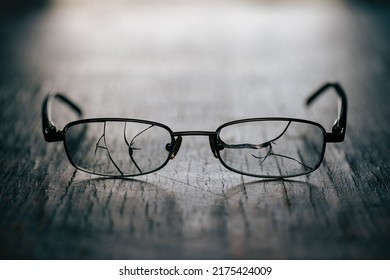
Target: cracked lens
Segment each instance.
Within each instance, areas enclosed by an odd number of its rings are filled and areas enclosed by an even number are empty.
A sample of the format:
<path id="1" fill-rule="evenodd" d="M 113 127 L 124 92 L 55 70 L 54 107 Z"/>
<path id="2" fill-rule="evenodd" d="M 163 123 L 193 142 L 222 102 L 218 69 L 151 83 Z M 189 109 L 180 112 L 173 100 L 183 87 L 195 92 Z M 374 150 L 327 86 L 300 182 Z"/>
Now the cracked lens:
<path id="1" fill-rule="evenodd" d="M 126 130 L 127 126 L 127 122 L 124 122 L 124 128 L 123 132 L 124 138 L 127 148 L 127 153 L 132 163 L 136 168 L 138 170 L 139 174 L 143 174 L 143 173 L 139 165 L 135 159 L 133 155 L 134 151 L 139 151 L 143 149 L 140 147 L 134 147 L 136 138 L 154 126 L 152 124 L 148 127 L 139 132 L 131 139 L 130 144 L 127 139 Z M 111 154 L 109 146 L 107 145 L 106 136 L 106 130 L 107 122 L 104 122 L 103 128 L 103 132 L 96 144 L 94 153 L 95 165 L 95 167 L 98 160 L 100 159 L 95 156 L 98 150 L 98 149 L 102 149 L 106 151 L 108 156 L 109 160 L 119 173 L 122 176 L 126 175 L 125 174 L 113 158 Z"/>
<path id="2" fill-rule="evenodd" d="M 170 132 L 164 128 L 154 124 L 139 122 L 109 120 L 80 123 L 71 126 L 67 129 L 66 136 L 66 144 L 68 155 L 74 165 L 81 169 L 95 174 L 111 176 L 120 176 L 143 175 L 161 168 L 168 161 L 169 153 L 165 148 L 167 144 L 172 142 L 172 138 Z"/>
<path id="3" fill-rule="evenodd" d="M 276 138 L 274 139 L 261 144 L 260 144 L 258 149 L 264 148 L 268 148 L 268 151 L 265 156 L 254 156 L 256 155 L 252 154 L 253 158 L 260 159 L 260 165 L 262 165 L 265 160 L 271 156 L 281 157 L 292 160 L 296 162 L 304 167 L 309 170 L 313 170 L 314 169 L 306 165 L 298 160 L 288 156 L 276 153 L 273 152 L 272 144 L 277 145 L 276 143 L 276 139 L 277 140 L 283 136 L 286 132 L 291 123 L 291 121 L 289 121 L 286 127 L 282 133 Z"/>
<path id="4" fill-rule="evenodd" d="M 222 161 L 232 169 L 249 174 L 267 176 L 285 176 L 303 174 L 313 171 L 321 159 L 322 150 L 324 143 L 322 130 L 318 127 L 304 122 L 275 120 L 276 121 L 262 121 L 241 123 L 225 127 L 221 131 L 219 135 L 222 149 L 220 153 Z M 261 144 L 251 144 L 256 142 Z"/>

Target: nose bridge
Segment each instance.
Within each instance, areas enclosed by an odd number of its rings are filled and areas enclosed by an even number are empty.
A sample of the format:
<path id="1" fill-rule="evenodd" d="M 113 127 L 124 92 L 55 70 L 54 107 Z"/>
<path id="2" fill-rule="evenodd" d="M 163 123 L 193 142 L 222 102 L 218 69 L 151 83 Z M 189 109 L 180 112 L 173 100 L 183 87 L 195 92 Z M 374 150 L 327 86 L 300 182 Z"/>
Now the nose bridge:
<path id="1" fill-rule="evenodd" d="M 212 131 L 177 131 L 179 132 L 174 132 L 172 133 L 174 137 L 179 136 L 215 136 L 216 134 L 216 132 Z"/>
<path id="2" fill-rule="evenodd" d="M 173 159 L 177 153 L 181 143 L 182 137 L 187 136 L 207 136 L 209 137 L 209 141 L 210 147 L 215 158 L 218 158 L 218 154 L 216 146 L 217 137 L 217 133 L 213 131 L 180 131 L 176 132 L 173 132 L 172 135 L 178 139 L 176 140 L 179 140 L 178 146 L 175 145 L 176 147 L 173 152 L 171 156 L 171 159 Z"/>
<path id="3" fill-rule="evenodd" d="M 173 146 L 170 146 L 170 144 L 168 144 L 166 149 L 169 151 L 170 151 L 170 159 L 174 159 L 176 155 L 180 148 L 182 140 L 182 137 L 180 136 L 178 136 L 174 142 Z"/>
<path id="4" fill-rule="evenodd" d="M 209 141 L 210 147 L 215 158 L 218 158 L 217 141 L 217 139 L 216 132 L 214 135 L 210 135 L 209 137 Z"/>

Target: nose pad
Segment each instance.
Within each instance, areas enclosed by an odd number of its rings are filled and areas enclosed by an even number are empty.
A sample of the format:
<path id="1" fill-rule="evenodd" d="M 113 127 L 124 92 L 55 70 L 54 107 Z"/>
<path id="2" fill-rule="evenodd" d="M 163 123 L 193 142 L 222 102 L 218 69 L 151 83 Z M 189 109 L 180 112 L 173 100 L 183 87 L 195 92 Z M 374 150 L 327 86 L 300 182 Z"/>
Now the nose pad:
<path id="1" fill-rule="evenodd" d="M 179 135 L 175 140 L 173 144 L 173 148 L 171 144 L 167 144 L 166 146 L 166 150 L 170 152 L 170 156 L 169 157 L 170 159 L 174 159 L 181 145 L 182 139 L 181 135 L 180 137 Z"/>
<path id="2" fill-rule="evenodd" d="M 218 155 L 216 147 L 216 141 L 217 143 L 216 137 L 215 135 L 211 135 L 210 137 L 209 135 L 209 139 L 210 147 L 215 158 L 218 158 Z"/>

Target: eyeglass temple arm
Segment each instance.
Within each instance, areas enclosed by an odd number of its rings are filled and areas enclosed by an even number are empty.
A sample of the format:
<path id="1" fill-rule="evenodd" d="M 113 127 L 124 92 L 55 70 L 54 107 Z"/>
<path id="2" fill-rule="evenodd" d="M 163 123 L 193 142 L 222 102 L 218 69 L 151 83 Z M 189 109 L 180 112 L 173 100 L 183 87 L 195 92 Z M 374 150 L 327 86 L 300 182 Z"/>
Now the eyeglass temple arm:
<path id="1" fill-rule="evenodd" d="M 51 118 L 51 110 L 52 102 L 57 99 L 69 106 L 72 109 L 81 117 L 82 115 L 82 110 L 74 103 L 64 95 L 60 93 L 56 93 L 54 94 L 48 94 L 45 98 L 42 107 L 42 128 L 44 137 L 47 142 L 52 142 L 63 141 L 64 137 L 62 131 L 57 129 L 54 123 Z"/>
<path id="2" fill-rule="evenodd" d="M 310 106 L 312 102 L 316 99 L 322 94 L 333 88 L 337 94 L 339 99 L 338 106 L 338 115 L 336 120 L 332 128 L 332 133 L 326 133 L 326 142 L 342 142 L 345 137 L 346 126 L 347 116 L 347 98 L 345 92 L 339 83 L 335 82 L 328 82 L 315 91 L 307 100 L 306 103 L 307 106 Z"/>

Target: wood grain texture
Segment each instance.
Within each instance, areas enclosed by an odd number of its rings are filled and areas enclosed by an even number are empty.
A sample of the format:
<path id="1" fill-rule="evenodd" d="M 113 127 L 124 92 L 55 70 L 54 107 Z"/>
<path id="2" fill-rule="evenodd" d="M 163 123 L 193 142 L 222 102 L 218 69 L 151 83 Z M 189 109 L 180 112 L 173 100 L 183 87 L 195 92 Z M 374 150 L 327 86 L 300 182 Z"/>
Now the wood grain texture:
<path id="1" fill-rule="evenodd" d="M 32 13 L 4 20 L 0 28 L 0 115 L 0 257 L 4 259 L 385 259 L 390 258 L 390 193 L 389 138 L 390 100 L 389 63 L 390 11 L 386 8 L 346 6 L 269 6 L 245 2 L 222 4 L 122 5 L 98 6 L 53 5 Z M 346 140 L 339 144 L 328 144 L 323 165 L 313 173 L 290 180 L 262 180 L 241 176 L 224 169 L 212 155 L 207 137 L 186 137 L 176 158 L 159 172 L 133 179 L 105 179 L 77 171 L 68 163 L 62 143 L 45 143 L 42 135 L 40 113 L 42 101 L 47 92 L 63 91 L 82 106 L 87 117 L 127 117 L 148 119 L 166 124 L 173 130 L 214 130 L 224 122 L 240 118 L 274 116 L 302 117 L 320 122 L 329 131 L 336 116 L 336 96 L 323 97 L 310 109 L 304 109 L 303 100 L 314 89 L 329 78 L 338 78 L 350 98 Z M 60 128 L 75 117 L 58 105 L 52 112 Z"/>

